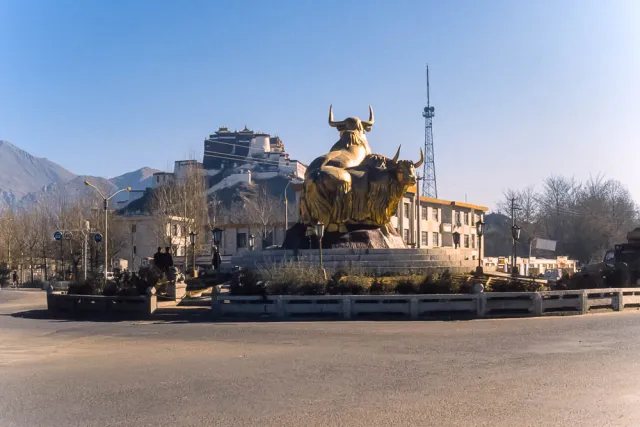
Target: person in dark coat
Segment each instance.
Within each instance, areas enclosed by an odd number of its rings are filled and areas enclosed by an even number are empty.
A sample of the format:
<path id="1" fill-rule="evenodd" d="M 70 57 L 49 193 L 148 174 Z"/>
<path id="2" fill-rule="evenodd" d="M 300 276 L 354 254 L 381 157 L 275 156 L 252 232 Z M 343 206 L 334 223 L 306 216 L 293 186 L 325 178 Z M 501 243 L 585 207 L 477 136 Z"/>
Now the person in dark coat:
<path id="1" fill-rule="evenodd" d="M 220 254 L 217 247 L 214 247 L 214 251 L 213 256 L 212 263 L 214 270 L 218 270 L 219 267 L 221 263 L 221 259 Z"/>
<path id="2" fill-rule="evenodd" d="M 167 247 L 166 246 L 164 255 L 165 263 L 164 267 L 167 269 L 174 266 L 173 258 L 172 255 L 171 251 L 171 247 Z"/>
<path id="3" fill-rule="evenodd" d="M 160 271 L 164 271 L 165 267 L 164 266 L 164 255 L 162 252 L 162 248 L 158 247 L 156 252 L 153 257 L 155 267 L 159 269 Z"/>

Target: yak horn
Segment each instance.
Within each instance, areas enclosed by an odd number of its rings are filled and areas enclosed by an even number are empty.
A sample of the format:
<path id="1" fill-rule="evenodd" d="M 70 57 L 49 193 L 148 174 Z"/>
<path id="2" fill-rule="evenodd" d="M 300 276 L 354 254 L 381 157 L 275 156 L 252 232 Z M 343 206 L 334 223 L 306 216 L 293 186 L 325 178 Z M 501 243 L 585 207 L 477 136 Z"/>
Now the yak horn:
<path id="1" fill-rule="evenodd" d="M 393 161 L 394 163 L 398 161 L 400 153 L 401 145 L 398 148 L 398 149 L 393 159 Z"/>
<path id="2" fill-rule="evenodd" d="M 371 105 L 369 105 L 369 120 L 367 121 L 361 121 L 363 125 L 368 127 L 370 128 L 373 126 L 374 122 L 374 116 L 373 111 Z"/>
<path id="3" fill-rule="evenodd" d="M 333 116 L 332 105 L 330 105 L 329 118 L 328 122 L 331 127 L 337 127 L 342 124 L 343 124 L 343 121 L 339 121 L 337 122 L 333 120 Z"/>
<path id="4" fill-rule="evenodd" d="M 422 148 L 420 150 L 420 160 L 416 163 L 414 163 L 414 167 L 419 167 L 423 164 L 424 160 L 424 154 Z"/>

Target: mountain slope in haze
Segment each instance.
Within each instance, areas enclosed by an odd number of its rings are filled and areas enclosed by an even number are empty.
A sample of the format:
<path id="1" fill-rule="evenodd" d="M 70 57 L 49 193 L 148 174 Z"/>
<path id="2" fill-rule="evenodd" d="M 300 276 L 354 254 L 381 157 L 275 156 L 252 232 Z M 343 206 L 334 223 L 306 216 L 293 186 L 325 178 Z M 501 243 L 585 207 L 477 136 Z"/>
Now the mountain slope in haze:
<path id="1" fill-rule="evenodd" d="M 142 168 L 110 179 L 109 180 L 112 184 L 119 189 L 122 188 L 130 187 L 134 190 L 143 190 L 152 185 L 152 177 L 154 173 L 158 172 L 158 170 L 147 167 Z"/>
<path id="2" fill-rule="evenodd" d="M 36 157 L 8 142 L 0 140 L 0 202 L 12 204 L 18 201 L 31 192 L 37 192 L 45 186 L 52 183 L 63 183 L 72 180 L 76 175 L 48 159 Z"/>
<path id="3" fill-rule="evenodd" d="M 143 190 L 152 184 L 152 175 L 158 170 L 146 167 L 109 179 L 98 177 L 77 175 L 47 159 L 36 157 L 8 142 L 0 140 L 0 206 L 4 204 L 12 206 L 29 203 L 45 195 L 49 196 L 74 198 L 94 190 L 83 184 L 86 179 L 98 187 L 106 195 L 111 194 L 121 188 L 130 187 L 134 190 Z M 128 200 L 128 195 L 124 193 L 114 197 L 114 201 Z"/>
<path id="4" fill-rule="evenodd" d="M 107 197 L 119 190 L 130 186 L 132 190 L 143 190 L 151 186 L 152 176 L 157 170 L 145 167 L 135 171 L 131 172 L 109 179 L 94 176 L 80 175 L 68 181 L 64 182 L 52 183 L 44 187 L 39 191 L 28 194 L 22 201 L 29 203 L 44 194 L 50 197 L 65 197 L 72 200 L 77 197 L 94 194 L 96 197 L 100 197 L 95 190 L 85 185 L 84 182 L 88 181 L 100 190 Z M 129 196 L 127 192 L 122 192 L 112 199 L 114 203 L 121 201 L 128 200 Z"/>

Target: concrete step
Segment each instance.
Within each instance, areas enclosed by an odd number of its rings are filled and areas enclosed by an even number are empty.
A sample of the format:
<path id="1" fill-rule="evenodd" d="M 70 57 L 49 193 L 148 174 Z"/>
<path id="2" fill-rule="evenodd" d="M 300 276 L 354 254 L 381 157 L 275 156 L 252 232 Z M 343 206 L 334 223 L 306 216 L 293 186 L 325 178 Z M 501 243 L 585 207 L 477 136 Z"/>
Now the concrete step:
<path id="1" fill-rule="evenodd" d="M 363 261 L 355 262 L 323 261 L 324 268 L 346 268 L 374 270 L 383 270 L 388 269 L 390 270 L 404 268 L 426 269 L 431 268 L 465 267 L 469 272 L 478 264 L 474 261 L 434 261 L 430 260 L 422 261 L 405 262 L 397 261 Z M 306 267 L 313 268 L 319 266 L 319 261 L 301 261 L 299 265 Z M 256 266 L 267 267 L 274 264 L 257 262 L 255 263 L 237 264 L 249 268 Z"/>

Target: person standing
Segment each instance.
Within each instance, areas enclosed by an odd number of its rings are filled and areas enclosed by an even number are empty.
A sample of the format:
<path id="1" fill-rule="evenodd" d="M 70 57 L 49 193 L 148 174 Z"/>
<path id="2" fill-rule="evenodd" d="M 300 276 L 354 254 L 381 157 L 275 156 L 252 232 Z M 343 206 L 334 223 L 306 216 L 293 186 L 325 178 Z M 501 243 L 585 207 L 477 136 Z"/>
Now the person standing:
<path id="1" fill-rule="evenodd" d="M 165 269 L 167 269 L 174 266 L 174 264 L 172 254 L 171 247 L 166 247 L 164 256 L 165 258 Z"/>
<path id="2" fill-rule="evenodd" d="M 219 267 L 221 263 L 221 259 L 219 251 L 217 247 L 218 246 L 214 246 L 214 249 L 212 263 L 214 270 L 218 270 Z"/>
<path id="3" fill-rule="evenodd" d="M 164 255 L 162 252 L 162 248 L 158 247 L 156 252 L 153 257 L 155 267 L 159 269 L 160 271 L 164 271 L 166 267 L 164 265 Z"/>

